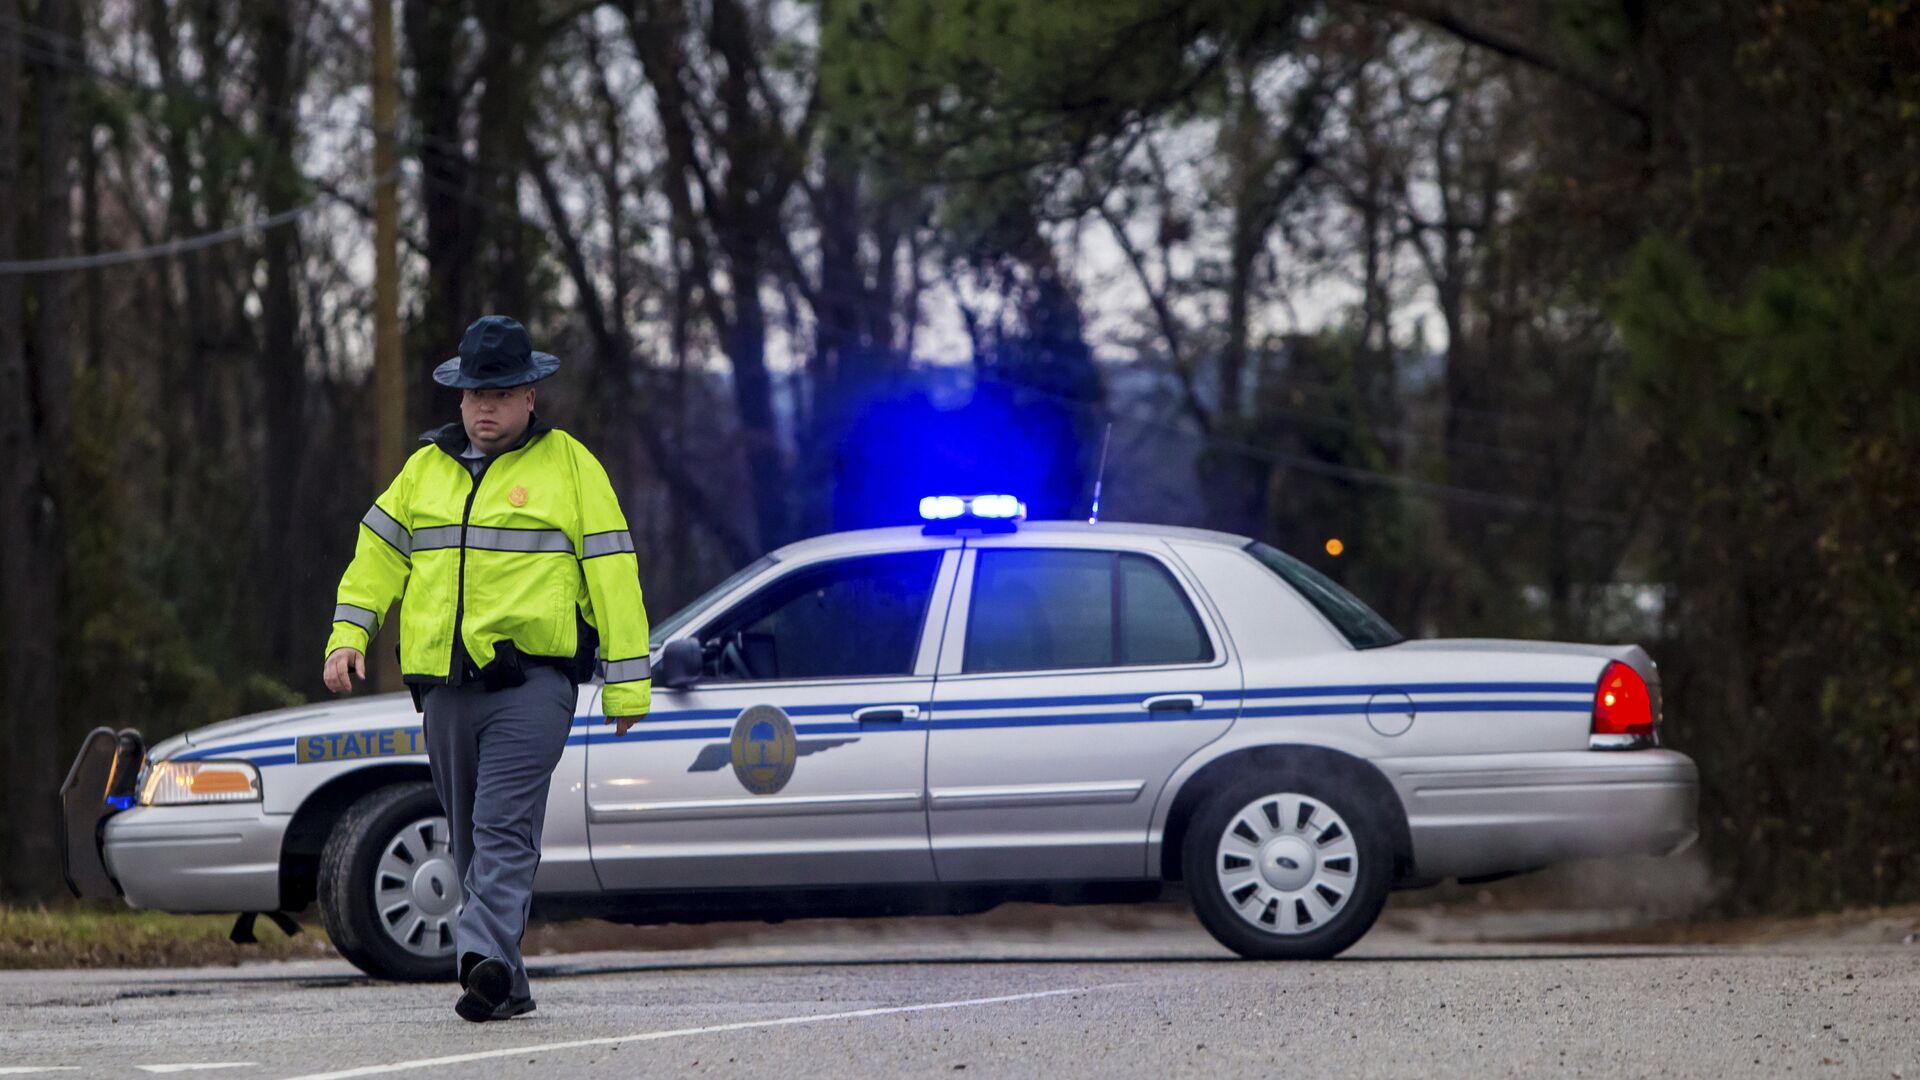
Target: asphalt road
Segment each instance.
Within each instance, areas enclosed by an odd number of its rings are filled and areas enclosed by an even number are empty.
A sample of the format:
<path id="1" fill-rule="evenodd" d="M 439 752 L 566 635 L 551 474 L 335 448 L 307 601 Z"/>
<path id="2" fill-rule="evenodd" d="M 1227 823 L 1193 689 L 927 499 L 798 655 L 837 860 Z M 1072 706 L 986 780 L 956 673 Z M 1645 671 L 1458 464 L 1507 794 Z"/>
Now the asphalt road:
<path id="1" fill-rule="evenodd" d="M 1194 925 L 1169 919 L 1146 927 L 916 932 L 914 921 L 892 922 L 877 932 L 786 926 L 734 946 L 682 952 L 600 952 L 535 959 L 536 1013 L 509 1022 L 471 1026 L 453 1016 L 451 987 L 373 983 L 338 961 L 188 970 L 0 972 L 0 1075 L 133 1077 L 162 1071 L 228 1077 L 684 1076 L 1437 1076 L 1858 1076 L 1920 1080 L 1920 946 L 1846 945 L 1698 948 L 1445 945 L 1383 927 L 1339 961 L 1270 966 L 1233 960 Z"/>

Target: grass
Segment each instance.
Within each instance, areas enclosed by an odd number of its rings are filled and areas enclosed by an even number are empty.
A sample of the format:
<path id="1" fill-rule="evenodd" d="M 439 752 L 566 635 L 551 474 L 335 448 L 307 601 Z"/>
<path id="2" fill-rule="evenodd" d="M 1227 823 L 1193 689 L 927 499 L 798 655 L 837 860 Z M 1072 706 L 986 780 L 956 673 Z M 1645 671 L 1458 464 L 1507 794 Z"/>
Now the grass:
<path id="1" fill-rule="evenodd" d="M 321 958 L 335 956 L 318 921 L 302 922 L 303 933 L 290 939 L 264 918 L 254 928 L 259 944 L 240 946 L 227 940 L 234 921 L 231 915 L 178 915 L 130 910 L 120 903 L 63 903 L 55 906 L 0 906 L 0 969 L 234 965 L 257 960 Z"/>

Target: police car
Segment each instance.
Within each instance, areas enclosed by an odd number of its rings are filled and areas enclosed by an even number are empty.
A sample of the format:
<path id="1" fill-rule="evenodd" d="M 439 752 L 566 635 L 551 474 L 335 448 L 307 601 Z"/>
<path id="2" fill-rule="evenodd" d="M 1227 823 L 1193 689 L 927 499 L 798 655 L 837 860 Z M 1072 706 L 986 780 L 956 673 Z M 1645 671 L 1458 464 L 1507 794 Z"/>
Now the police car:
<path id="1" fill-rule="evenodd" d="M 574 733 L 551 783 L 535 911 L 636 923 L 982 911 L 1008 900 L 1091 903 L 1149 900 L 1181 880 L 1203 925 L 1246 958 L 1325 958 L 1343 951 L 1370 929 L 1391 889 L 1504 876 L 1575 858 L 1678 852 L 1696 837 L 1697 771 L 1688 757 L 1660 746 L 1659 675 L 1640 647 L 1484 640 L 1406 640 L 1358 599 L 1303 563 L 1249 537 L 1147 524 L 1028 522 L 1011 496 L 925 499 L 926 526 L 840 533 L 796 543 L 757 560 L 653 628 L 654 710 L 623 738 L 600 715 L 597 685 L 582 686 Z M 281 921 L 316 902 L 335 947 L 368 973 L 396 979 L 450 978 L 459 889 L 415 711 L 404 694 L 243 717 L 145 747 L 136 731 L 94 731 L 64 785 L 67 877 L 74 892 L 168 912 L 242 912 L 237 937 L 262 913 Z"/>

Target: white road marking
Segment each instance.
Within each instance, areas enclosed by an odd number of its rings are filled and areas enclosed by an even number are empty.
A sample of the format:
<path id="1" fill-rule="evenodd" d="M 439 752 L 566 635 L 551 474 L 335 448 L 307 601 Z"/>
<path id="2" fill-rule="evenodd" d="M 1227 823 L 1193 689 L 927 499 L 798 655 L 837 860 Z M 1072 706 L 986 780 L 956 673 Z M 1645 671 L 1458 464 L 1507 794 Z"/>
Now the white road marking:
<path id="1" fill-rule="evenodd" d="M 77 1066 L 0 1066 L 0 1075 L 20 1075 L 45 1072 L 68 1071 L 78 1071 L 83 1067 Z"/>
<path id="2" fill-rule="evenodd" d="M 1131 984 L 1115 983 L 990 997 L 875 1008 L 637 1033 L 629 1035 L 520 1046 L 464 1054 L 372 1065 L 333 1072 L 305 1074 L 287 1080 L 337 1080 L 533 1053 L 676 1038 L 763 1028 L 1026 1001 L 1114 988 Z"/>
<path id="3" fill-rule="evenodd" d="M 152 1073 L 170 1073 L 255 1066 L 257 1062 L 208 1062 L 204 1063 L 172 1063 L 135 1065 L 137 1069 Z"/>

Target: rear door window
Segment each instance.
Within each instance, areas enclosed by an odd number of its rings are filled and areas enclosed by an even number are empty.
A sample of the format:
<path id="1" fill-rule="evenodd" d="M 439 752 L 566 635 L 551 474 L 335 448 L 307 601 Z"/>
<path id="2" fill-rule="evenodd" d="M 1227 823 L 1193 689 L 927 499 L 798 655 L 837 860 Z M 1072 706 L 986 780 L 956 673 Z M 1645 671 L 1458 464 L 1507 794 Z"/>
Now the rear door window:
<path id="1" fill-rule="evenodd" d="M 1197 612 L 1172 574 L 1156 559 L 1138 553 L 1072 549 L 988 549 L 977 552 L 963 663 L 965 673 L 981 673 L 1201 663 L 1213 660 L 1213 650 Z"/>

